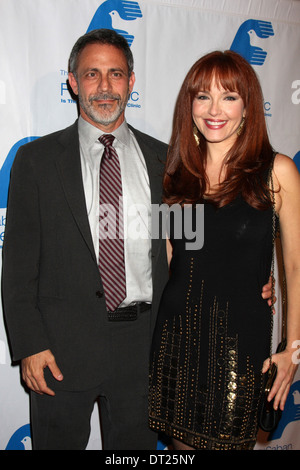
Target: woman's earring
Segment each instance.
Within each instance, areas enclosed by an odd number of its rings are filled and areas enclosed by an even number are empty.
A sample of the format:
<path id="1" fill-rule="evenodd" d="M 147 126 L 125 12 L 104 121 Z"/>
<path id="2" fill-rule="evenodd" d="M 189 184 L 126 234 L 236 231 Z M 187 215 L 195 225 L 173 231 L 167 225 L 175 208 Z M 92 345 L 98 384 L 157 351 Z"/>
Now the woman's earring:
<path id="1" fill-rule="evenodd" d="M 199 141 L 198 131 L 197 127 L 194 125 L 193 129 L 193 133 L 197 146 L 199 146 L 200 140 Z"/>
<path id="2" fill-rule="evenodd" d="M 240 136 L 242 132 L 244 126 L 245 120 L 245 118 L 243 117 L 239 127 L 237 131 L 237 135 Z"/>

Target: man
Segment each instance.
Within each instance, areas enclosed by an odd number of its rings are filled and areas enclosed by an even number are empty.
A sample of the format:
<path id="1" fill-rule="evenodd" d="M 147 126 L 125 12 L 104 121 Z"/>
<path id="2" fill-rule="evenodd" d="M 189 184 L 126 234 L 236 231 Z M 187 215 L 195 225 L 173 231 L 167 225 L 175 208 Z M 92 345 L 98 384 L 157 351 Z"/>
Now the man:
<path id="1" fill-rule="evenodd" d="M 113 146 L 117 153 L 122 181 L 122 214 L 137 203 L 147 209 L 147 218 L 151 218 L 151 204 L 161 204 L 162 163 L 165 159 L 167 146 L 127 125 L 124 114 L 128 97 L 134 87 L 133 57 L 126 41 L 112 30 L 96 30 L 79 38 L 71 53 L 69 63 L 69 83 L 79 100 L 80 118 L 69 128 L 41 138 L 21 148 L 16 156 L 12 171 L 3 256 L 3 281 L 4 307 L 14 360 L 21 360 L 23 378 L 31 393 L 31 422 L 34 449 L 85 449 L 89 438 L 91 413 L 96 399 L 100 404 L 103 449 L 156 449 L 156 435 L 148 429 L 147 406 L 148 384 L 148 355 L 158 302 L 167 277 L 165 241 L 160 240 L 124 238 L 122 261 L 117 262 L 117 277 L 121 277 L 122 264 L 125 259 L 126 291 L 118 306 L 110 307 L 110 298 L 103 264 L 106 260 L 105 229 L 110 226 L 107 214 L 100 209 L 112 205 L 109 201 L 100 202 L 105 193 L 104 163 L 115 159 L 111 154 L 107 161 L 105 144 L 100 142 L 102 134 L 114 136 Z M 121 290 L 118 279 L 114 280 L 113 297 Z M 132 220 L 124 216 L 124 229 Z M 116 225 L 122 228 L 122 216 Z M 110 254 L 117 247 L 109 245 Z M 108 185 L 113 194 L 111 178 Z M 112 274 L 116 267 L 109 267 Z"/>
<path id="2" fill-rule="evenodd" d="M 104 145 L 97 140 L 103 134 L 113 134 L 121 168 L 123 195 L 130 207 L 135 203 L 143 204 L 150 216 L 151 204 L 161 204 L 162 175 L 167 146 L 160 142 L 128 126 L 124 119 L 126 103 L 134 85 L 133 61 L 131 51 L 125 39 L 110 30 L 99 30 L 88 34 L 78 40 L 71 54 L 69 64 L 69 82 L 75 94 L 79 96 L 80 114 L 78 122 L 64 130 L 42 138 L 20 149 L 15 159 L 12 171 L 3 260 L 4 305 L 14 360 L 22 360 L 22 377 L 31 391 L 32 436 L 34 449 L 85 449 L 89 436 L 90 418 L 96 398 L 100 400 L 103 449 L 155 449 L 157 436 L 148 429 L 147 408 L 148 378 L 148 355 L 155 311 L 167 274 L 164 242 L 150 238 L 137 240 L 125 239 L 126 281 L 126 297 L 120 304 L 121 320 L 112 318 L 106 307 L 106 298 L 98 264 L 99 244 L 99 171 Z M 130 304 L 132 311 L 127 311 Z"/>

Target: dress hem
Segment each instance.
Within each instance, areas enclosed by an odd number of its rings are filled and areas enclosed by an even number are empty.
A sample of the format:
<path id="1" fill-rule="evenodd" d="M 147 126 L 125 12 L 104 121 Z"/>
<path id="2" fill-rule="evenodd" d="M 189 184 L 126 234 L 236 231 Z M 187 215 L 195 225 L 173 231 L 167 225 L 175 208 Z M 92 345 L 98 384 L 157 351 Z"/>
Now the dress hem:
<path id="1" fill-rule="evenodd" d="M 178 426 L 173 425 L 168 422 L 155 418 L 149 417 L 149 426 L 153 431 L 165 433 L 169 437 L 181 441 L 197 450 L 253 450 L 256 443 L 256 439 L 237 439 L 232 438 L 228 439 L 224 435 L 224 439 L 211 437 L 204 434 L 194 433 L 190 430 L 185 429 Z"/>

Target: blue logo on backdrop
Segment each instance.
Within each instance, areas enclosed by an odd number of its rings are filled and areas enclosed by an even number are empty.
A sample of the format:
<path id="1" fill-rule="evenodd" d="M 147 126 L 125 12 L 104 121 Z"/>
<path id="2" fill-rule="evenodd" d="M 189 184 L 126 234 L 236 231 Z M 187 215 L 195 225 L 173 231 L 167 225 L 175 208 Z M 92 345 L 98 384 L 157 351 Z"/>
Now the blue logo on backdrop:
<path id="1" fill-rule="evenodd" d="M 7 201 L 10 173 L 13 162 L 18 149 L 21 146 L 28 142 L 33 141 L 39 137 L 27 137 L 20 140 L 15 144 L 13 146 L 9 152 L 3 165 L 0 171 L 0 208 L 7 208 Z"/>
<path id="2" fill-rule="evenodd" d="M 21 427 L 13 434 L 8 443 L 5 450 L 31 450 L 31 440 L 30 425 L 28 424 Z"/>
<path id="3" fill-rule="evenodd" d="M 282 435 L 287 425 L 292 422 L 300 420 L 300 381 L 297 381 L 291 386 L 289 394 L 286 402 L 284 411 L 280 420 L 278 426 L 274 432 L 270 436 L 270 440 L 275 440 L 281 438 Z"/>
<path id="4" fill-rule="evenodd" d="M 255 45 L 257 38 L 264 39 L 274 35 L 273 28 L 271 22 L 251 19 L 249 19 L 242 24 L 238 30 L 236 35 L 233 41 L 230 49 L 233 51 L 238 53 L 242 56 L 251 64 L 260 66 L 264 64 L 267 54 L 262 48 Z"/>
<path id="5" fill-rule="evenodd" d="M 100 5 L 95 14 L 88 28 L 87 32 L 100 28 L 112 29 L 124 37 L 125 37 L 130 47 L 135 37 L 127 31 L 128 21 L 132 21 L 143 16 L 138 3 L 133 1 L 119 0 L 107 0 Z"/>
<path id="6" fill-rule="evenodd" d="M 295 155 L 293 159 L 293 160 L 295 163 L 297 167 L 299 172 L 300 172 L 300 151 L 298 151 Z"/>

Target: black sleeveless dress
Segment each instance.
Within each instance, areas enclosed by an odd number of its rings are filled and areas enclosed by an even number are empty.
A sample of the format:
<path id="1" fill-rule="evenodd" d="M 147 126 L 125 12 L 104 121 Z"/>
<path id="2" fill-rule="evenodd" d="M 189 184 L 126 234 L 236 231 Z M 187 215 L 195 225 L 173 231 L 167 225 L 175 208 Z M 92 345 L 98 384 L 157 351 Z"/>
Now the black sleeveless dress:
<path id="1" fill-rule="evenodd" d="M 186 250 L 186 238 L 175 238 L 171 231 L 170 238 L 173 248 L 173 255 L 170 268 L 170 277 L 162 296 L 152 345 L 150 369 L 149 422 L 151 429 L 164 433 L 197 449 L 239 450 L 253 448 L 256 440 L 258 407 L 263 381 L 261 371 L 264 360 L 269 357 L 270 347 L 271 312 L 266 300 L 261 297 L 262 286 L 267 282 L 270 274 L 272 257 L 272 208 L 262 211 L 250 207 L 240 196 L 230 204 L 219 209 L 210 203 L 204 203 L 204 244 L 202 249 Z"/>

